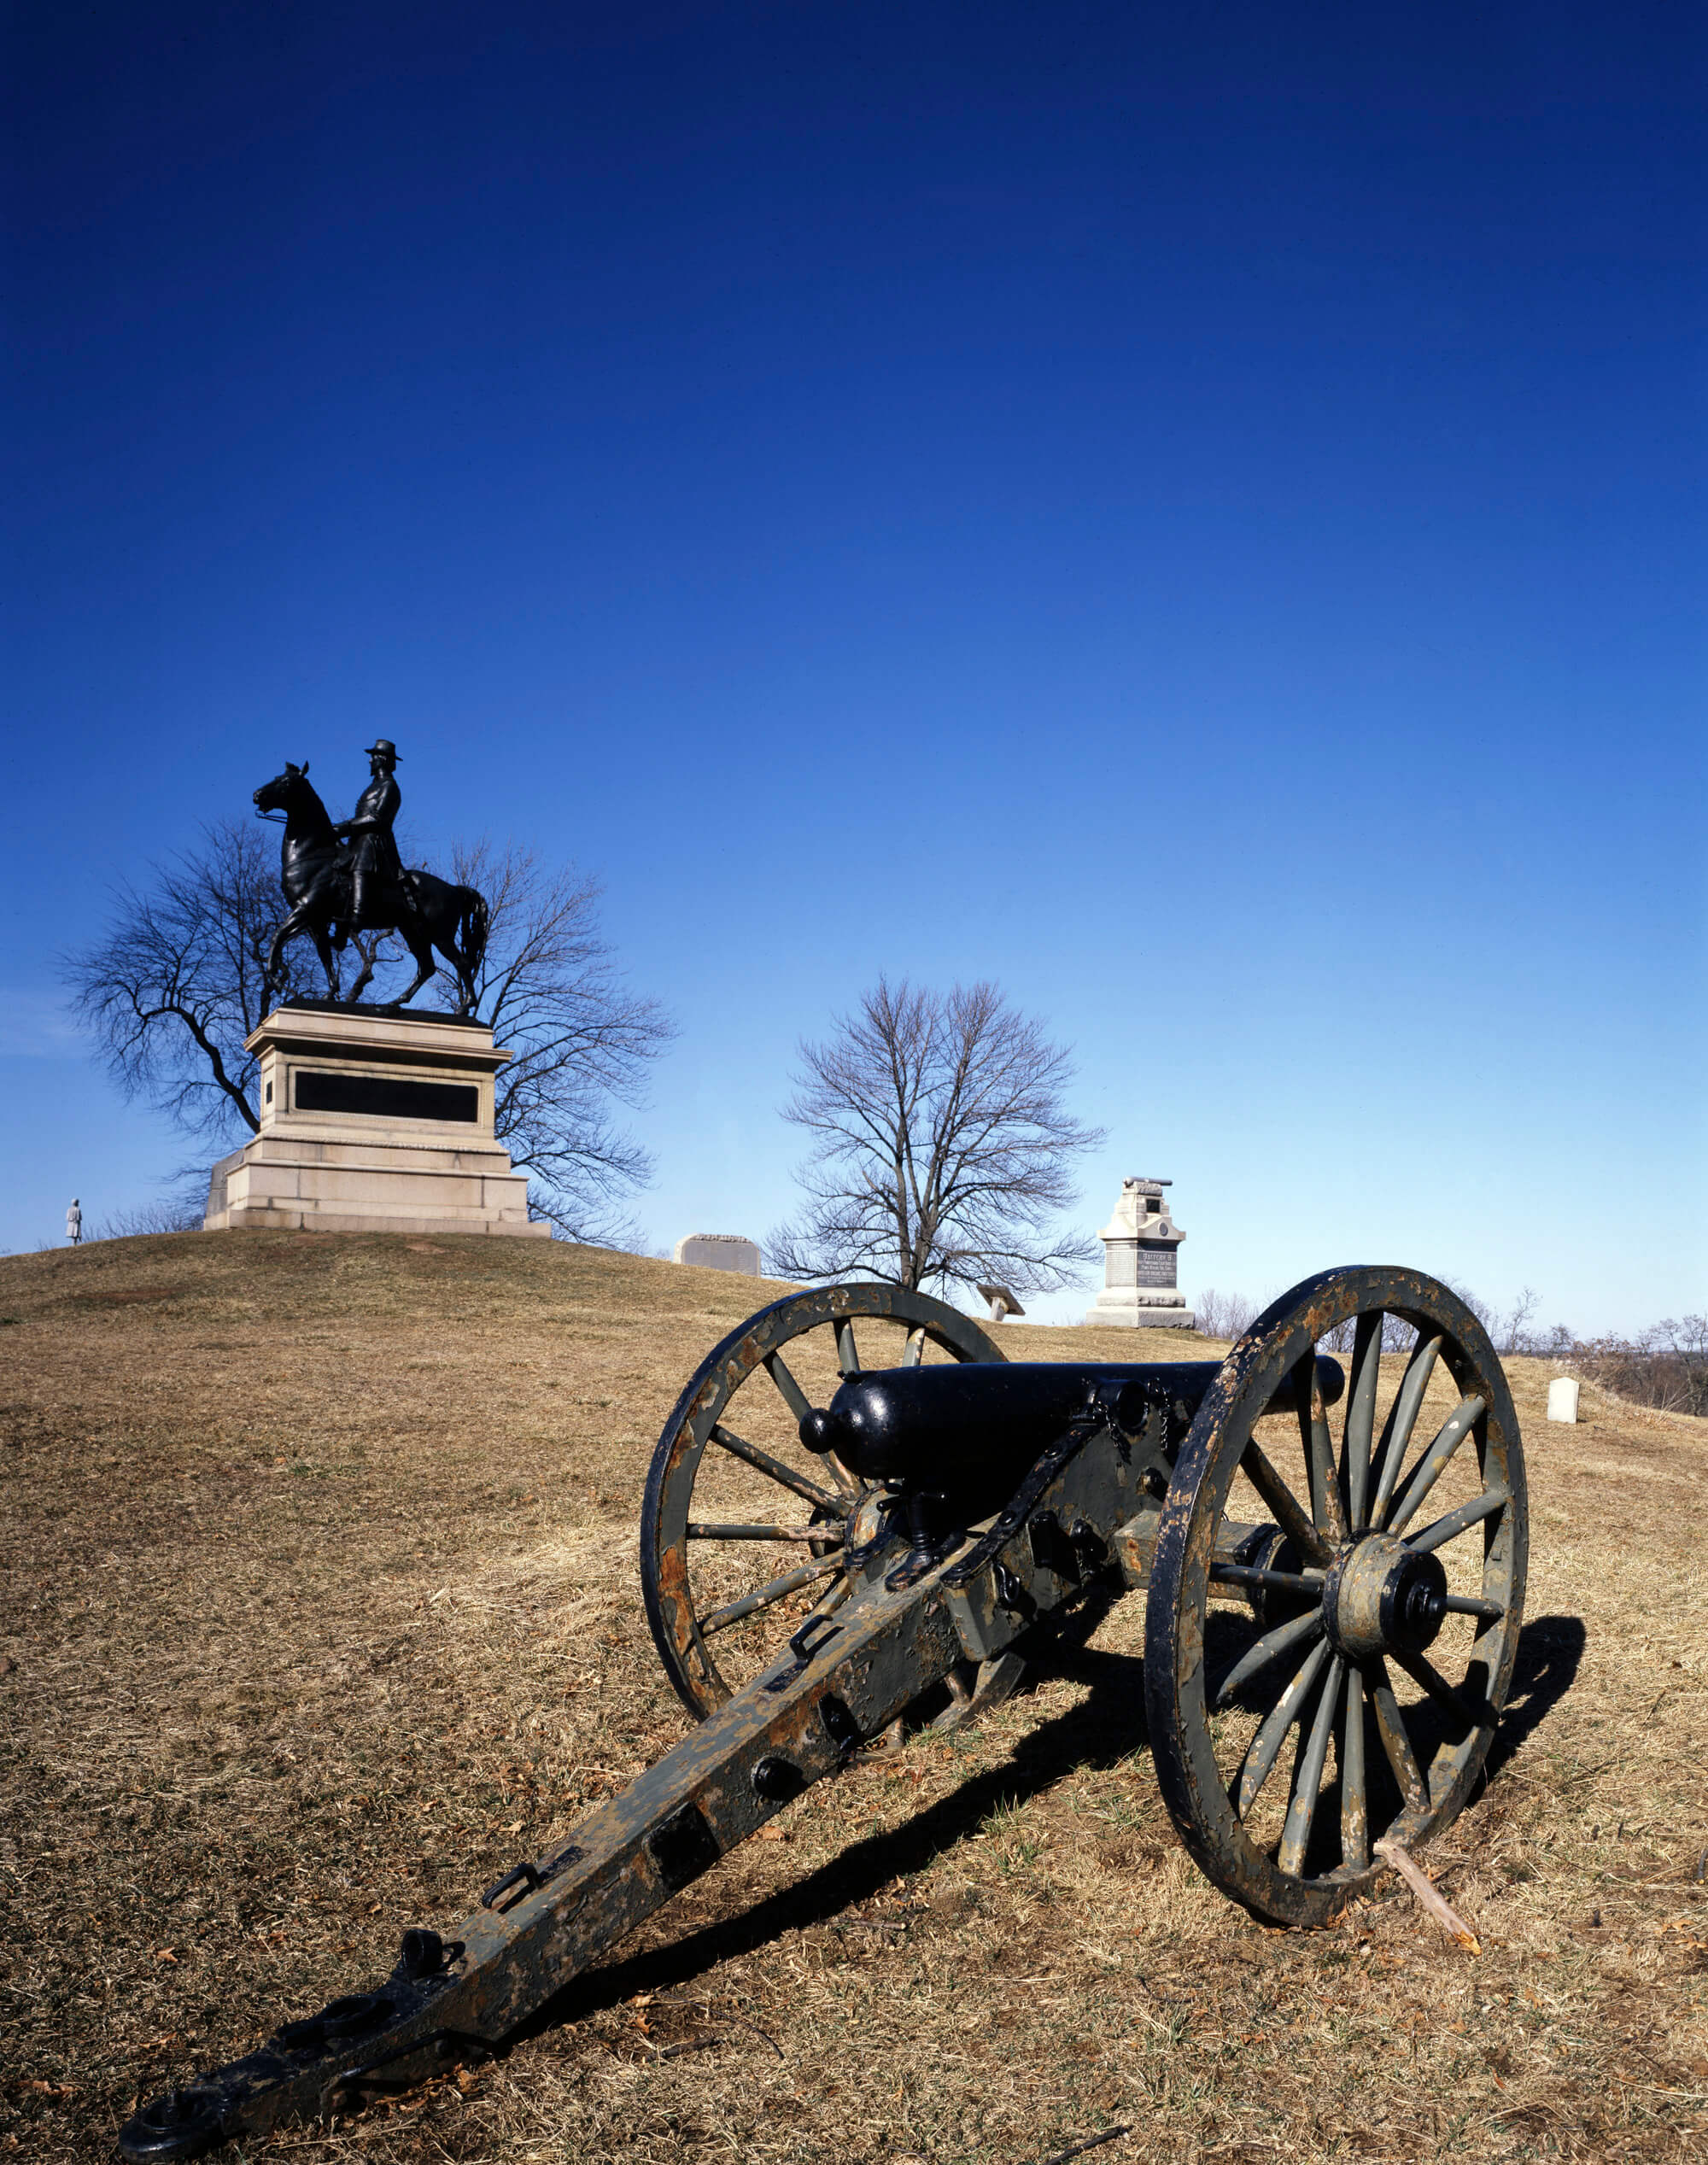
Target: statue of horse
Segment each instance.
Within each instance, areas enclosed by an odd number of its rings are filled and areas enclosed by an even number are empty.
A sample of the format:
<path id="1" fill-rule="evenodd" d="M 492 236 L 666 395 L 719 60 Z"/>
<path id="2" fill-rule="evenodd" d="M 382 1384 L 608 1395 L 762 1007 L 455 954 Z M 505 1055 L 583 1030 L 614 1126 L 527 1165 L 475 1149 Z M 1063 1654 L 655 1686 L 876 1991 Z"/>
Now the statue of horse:
<path id="1" fill-rule="evenodd" d="M 284 817 L 280 879 L 290 910 L 272 935 L 266 971 L 268 987 L 281 990 L 286 980 L 279 963 L 284 944 L 306 931 L 313 940 L 327 978 L 330 998 L 340 998 L 336 957 L 352 938 L 352 851 L 338 837 L 324 804 L 307 779 L 308 767 L 287 762 L 284 771 L 254 792 L 254 804 L 260 815 Z M 434 948 L 449 962 L 457 979 L 459 1015 L 468 1015 L 475 1004 L 488 934 L 488 905 L 477 889 L 442 881 L 423 869 L 407 870 L 394 902 L 391 924 L 362 925 L 362 932 L 395 930 L 402 936 L 418 967 L 414 981 L 389 1007 L 402 1007 L 437 972 Z M 372 958 L 366 955 L 348 999 L 354 1005 L 372 974 Z"/>

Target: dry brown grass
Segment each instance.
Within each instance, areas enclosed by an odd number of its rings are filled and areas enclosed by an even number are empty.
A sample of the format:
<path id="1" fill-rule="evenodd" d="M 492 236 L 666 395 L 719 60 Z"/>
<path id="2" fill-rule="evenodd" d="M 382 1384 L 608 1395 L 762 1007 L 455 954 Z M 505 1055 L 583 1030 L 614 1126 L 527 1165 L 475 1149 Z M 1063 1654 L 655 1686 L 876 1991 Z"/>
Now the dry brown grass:
<path id="1" fill-rule="evenodd" d="M 453 1924 L 481 1887 L 682 1733 L 641 1618 L 634 1559 L 639 1489 L 661 1418 L 699 1353 L 771 1289 L 596 1250 L 479 1239 L 187 1234 L 0 1261 L 4 1477 L 3 2086 L 0 2148 L 30 2159 L 98 2158 L 132 2099 L 384 1973 L 405 1923 Z M 1083 1647 L 980 1727 L 820 1788 L 586 1978 L 506 2062 L 333 2129 L 295 2129 L 244 2154 L 305 2161 L 801 2159 L 1024 2161 L 1122 2121 L 1134 2131 L 1097 2159 L 1687 2158 L 1708 2155 L 1708 1577 L 1699 1524 L 1708 1423 L 1641 1421 L 1586 1390 L 1583 1426 L 1546 1426 L 1541 1364 L 1513 1364 L 1533 1483 L 1530 1623 L 1499 1773 L 1429 1861 L 1483 1938 L 1479 1958 L 1451 1947 L 1396 1893 L 1318 1934 L 1262 1930 L 1203 1883 L 1173 1840 L 1144 1747 L 1140 1601 L 1119 1602 Z M 1017 1329 L 1011 1353 L 1132 1355 L 1130 1334 Z"/>

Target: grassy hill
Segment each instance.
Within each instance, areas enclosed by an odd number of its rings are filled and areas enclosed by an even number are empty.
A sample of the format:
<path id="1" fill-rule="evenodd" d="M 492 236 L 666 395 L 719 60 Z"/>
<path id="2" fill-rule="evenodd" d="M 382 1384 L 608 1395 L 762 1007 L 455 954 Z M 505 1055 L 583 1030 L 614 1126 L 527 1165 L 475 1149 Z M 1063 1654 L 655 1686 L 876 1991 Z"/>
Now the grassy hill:
<path id="1" fill-rule="evenodd" d="M 452 1925 L 488 1883 L 683 1733 L 642 1618 L 635 1565 L 640 1492 L 658 1429 L 687 1373 L 713 1342 L 780 1288 L 590 1249 L 478 1238 L 191 1233 L 0 1260 L 0 1905 L 4 1905 L 0 2156 L 102 2157 L 131 2102 L 385 1972 L 405 1924 Z M 1114 2123 L 1137 2130 L 1111 2158 L 1696 2157 L 1708 2140 L 1708 1552 L 1701 1532 L 1708 1424 L 1634 1413 L 1586 1388 L 1583 1425 L 1546 1426 L 1541 1363 L 1512 1364 L 1533 1486 L 1530 1619 L 1499 1774 L 1430 1859 L 1484 1939 L 1478 1959 L 1448 1947 L 1402 1897 L 1384 1894 L 1322 1934 L 1267 1932 L 1205 1886 L 1173 1839 L 1143 1742 L 1141 1602 L 1120 1602 L 1086 1646 L 978 1728 L 823 1786 L 637 1935 L 506 2062 L 332 2132 L 294 2130 L 247 2153 L 305 2160 L 1031 2159 Z M 1179 1335 L 1009 1328 L 1011 1356 L 1167 1357 L 1207 1349 Z"/>

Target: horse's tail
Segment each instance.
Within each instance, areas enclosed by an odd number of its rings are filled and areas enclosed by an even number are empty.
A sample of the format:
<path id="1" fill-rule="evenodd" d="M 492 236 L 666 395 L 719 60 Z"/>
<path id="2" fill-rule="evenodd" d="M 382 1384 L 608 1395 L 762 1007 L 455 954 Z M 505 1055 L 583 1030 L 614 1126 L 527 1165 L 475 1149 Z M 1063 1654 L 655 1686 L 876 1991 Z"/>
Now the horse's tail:
<path id="1" fill-rule="evenodd" d="M 484 963 L 489 928 L 488 904 L 479 892 L 469 886 L 461 890 L 465 898 L 459 923 L 458 939 L 462 955 L 469 1002 L 472 1005 L 477 992 L 477 982 Z"/>

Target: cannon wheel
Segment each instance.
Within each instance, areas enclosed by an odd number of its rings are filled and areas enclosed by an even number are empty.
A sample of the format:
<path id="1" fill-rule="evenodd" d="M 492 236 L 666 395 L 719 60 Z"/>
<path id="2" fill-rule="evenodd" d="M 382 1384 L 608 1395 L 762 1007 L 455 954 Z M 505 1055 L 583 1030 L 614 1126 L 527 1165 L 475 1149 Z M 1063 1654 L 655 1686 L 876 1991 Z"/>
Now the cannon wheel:
<path id="1" fill-rule="evenodd" d="M 645 1484 L 640 1545 L 641 1583 L 651 1630 L 668 1676 L 691 1712 L 702 1719 L 769 1664 L 806 1613 L 828 1613 L 846 1599 L 854 1583 L 844 1558 L 876 1530 L 857 1521 L 869 1493 L 834 1460 L 805 1453 L 794 1432 L 810 1401 L 794 1370 L 824 1395 L 845 1375 L 886 1365 L 882 1352 L 915 1366 L 932 1349 L 953 1360 L 1003 1361 L 1003 1352 L 974 1319 L 929 1296 L 881 1284 L 845 1284 L 791 1295 L 758 1313 L 717 1345 L 685 1387 L 663 1429 Z M 746 1501 L 736 1517 L 711 1500 L 731 1478 L 746 1483 Z M 863 1319 L 874 1324 L 862 1349 L 854 1328 Z M 815 1347 L 798 1343 L 816 1330 L 823 1334 Z"/>
<path id="2" fill-rule="evenodd" d="M 1335 1269 L 1307 1280 L 1268 1308 L 1231 1349 L 1184 1444 L 1164 1505 L 1148 1592 L 1145 1682 L 1148 1721 L 1162 1794 L 1185 1846 L 1213 1882 L 1264 1918 L 1299 1926 L 1326 1922 L 1383 1870 L 1373 1845 L 1385 1838 L 1411 1849 L 1456 1817 L 1477 1781 L 1511 1682 L 1521 1620 L 1527 1556 L 1526 1489 L 1519 1431 L 1507 1384 L 1485 1331 L 1463 1302 L 1438 1282 L 1396 1268 Z M 1350 1360 L 1336 1439 L 1319 1395 L 1301 1413 L 1262 1418 L 1275 1386 L 1331 1340 Z M 1232 1490 L 1238 1518 L 1272 1521 L 1230 1561 L 1212 1552 Z M 1244 1618 L 1210 1602 L 1243 1599 Z"/>

